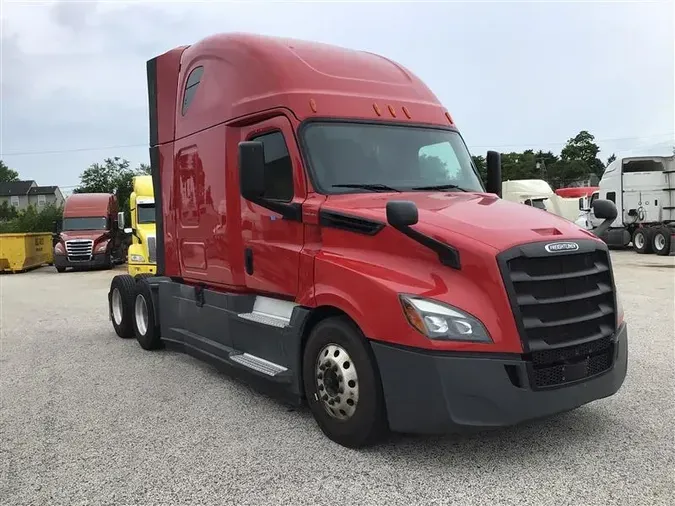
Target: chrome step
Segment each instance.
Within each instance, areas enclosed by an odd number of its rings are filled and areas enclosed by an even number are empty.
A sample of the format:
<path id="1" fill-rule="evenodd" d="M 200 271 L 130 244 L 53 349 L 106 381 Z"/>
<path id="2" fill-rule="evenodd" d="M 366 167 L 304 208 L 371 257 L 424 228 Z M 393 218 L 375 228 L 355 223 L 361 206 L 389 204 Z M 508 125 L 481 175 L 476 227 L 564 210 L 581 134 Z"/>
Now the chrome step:
<path id="1" fill-rule="evenodd" d="M 283 328 L 289 325 L 289 320 L 282 317 L 256 312 L 250 313 L 242 313 L 237 315 L 241 318 L 259 323 L 280 328 Z"/>
<path id="2" fill-rule="evenodd" d="M 231 360 L 256 371 L 271 376 L 275 376 L 288 370 L 286 368 L 277 364 L 247 353 L 241 354 L 231 354 L 230 357 Z"/>

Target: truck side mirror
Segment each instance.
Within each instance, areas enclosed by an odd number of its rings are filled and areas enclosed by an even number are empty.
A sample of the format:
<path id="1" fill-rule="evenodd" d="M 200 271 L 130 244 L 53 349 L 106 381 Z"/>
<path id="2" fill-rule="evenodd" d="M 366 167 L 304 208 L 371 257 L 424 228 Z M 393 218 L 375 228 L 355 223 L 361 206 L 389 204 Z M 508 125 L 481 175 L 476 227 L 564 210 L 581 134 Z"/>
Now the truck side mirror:
<path id="1" fill-rule="evenodd" d="M 605 220 L 599 226 L 591 231 L 597 236 L 600 237 L 608 230 L 618 214 L 616 206 L 612 201 L 597 199 L 593 202 L 592 207 L 595 217 Z"/>
<path id="2" fill-rule="evenodd" d="M 401 201 L 393 200 L 386 203 L 386 215 L 388 223 L 393 227 L 397 229 L 405 228 L 414 225 L 418 222 L 418 210 L 414 202 L 410 201 Z"/>
<path id="3" fill-rule="evenodd" d="M 238 144 L 239 157 L 240 192 L 244 198 L 251 201 L 255 201 L 259 199 L 264 195 L 265 189 L 265 175 L 264 171 L 265 167 L 264 148 L 263 143 L 256 141 L 243 141 Z"/>
<path id="4" fill-rule="evenodd" d="M 618 212 L 615 204 L 609 200 L 596 199 L 593 203 L 592 207 L 594 214 L 596 218 L 608 220 L 613 220 L 617 218 Z"/>
<path id="5" fill-rule="evenodd" d="M 125 213 L 123 212 L 118 212 L 117 215 L 118 228 L 121 230 L 124 230 L 125 226 Z"/>
<path id="6" fill-rule="evenodd" d="M 487 173 L 487 180 L 486 189 L 488 193 L 493 193 L 501 197 L 502 193 L 502 178 L 501 155 L 499 152 L 493 151 L 488 151 L 486 159 Z"/>
<path id="7" fill-rule="evenodd" d="M 52 226 L 53 224 L 53 234 L 59 235 L 58 234 L 60 233 L 61 229 L 61 224 L 60 220 L 54 220 Z"/>

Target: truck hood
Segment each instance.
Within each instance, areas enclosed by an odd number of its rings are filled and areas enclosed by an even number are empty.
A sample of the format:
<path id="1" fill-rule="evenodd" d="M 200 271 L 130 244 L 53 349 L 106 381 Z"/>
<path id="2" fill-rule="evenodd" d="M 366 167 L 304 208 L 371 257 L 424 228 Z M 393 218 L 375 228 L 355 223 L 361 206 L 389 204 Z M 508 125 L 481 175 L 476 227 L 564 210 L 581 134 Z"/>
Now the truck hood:
<path id="1" fill-rule="evenodd" d="M 105 236 L 109 235 L 109 232 L 105 230 L 90 230 L 76 231 L 61 231 L 60 236 L 61 240 L 65 241 L 77 239 L 87 239 L 92 240 L 95 242 Z"/>
<path id="2" fill-rule="evenodd" d="M 535 241 L 597 238 L 591 233 L 582 229 L 574 223 L 552 213 L 525 205 L 500 199 L 496 195 L 484 193 L 442 192 L 406 192 L 381 194 L 337 195 L 329 196 L 323 208 L 386 222 L 386 203 L 391 200 L 409 200 L 415 202 L 419 211 L 419 221 L 415 228 L 425 231 L 441 240 L 451 239 L 453 235 L 458 234 L 487 245 L 497 250 L 502 251 L 516 245 Z"/>

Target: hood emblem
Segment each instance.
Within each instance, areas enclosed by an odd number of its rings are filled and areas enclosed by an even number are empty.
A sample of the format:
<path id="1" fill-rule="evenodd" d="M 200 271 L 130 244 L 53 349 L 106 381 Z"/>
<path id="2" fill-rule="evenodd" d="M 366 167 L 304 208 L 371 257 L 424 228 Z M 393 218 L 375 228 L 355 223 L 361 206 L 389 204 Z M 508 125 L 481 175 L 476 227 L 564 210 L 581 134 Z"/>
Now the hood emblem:
<path id="1" fill-rule="evenodd" d="M 567 252 L 571 251 L 575 251 L 579 249 L 579 245 L 574 242 L 556 242 L 554 243 L 549 243 L 544 246 L 545 250 L 549 253 Z"/>

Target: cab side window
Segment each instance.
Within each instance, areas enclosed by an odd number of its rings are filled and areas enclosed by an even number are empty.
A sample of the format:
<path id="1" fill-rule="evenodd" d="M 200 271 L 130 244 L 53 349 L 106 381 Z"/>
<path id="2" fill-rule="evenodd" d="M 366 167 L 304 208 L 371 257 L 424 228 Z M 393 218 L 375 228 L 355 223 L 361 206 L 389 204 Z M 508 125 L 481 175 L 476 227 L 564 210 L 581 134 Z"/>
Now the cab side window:
<path id="1" fill-rule="evenodd" d="M 265 163 L 265 185 L 266 187 L 264 197 L 268 199 L 284 202 L 290 202 L 294 196 L 293 175 L 293 170 L 290 155 L 283 134 L 279 131 L 265 134 L 250 139 L 263 143 Z"/>
<path id="2" fill-rule="evenodd" d="M 616 203 L 616 193 L 614 192 L 608 192 L 606 195 L 606 199 L 611 201 L 614 203 Z"/>
<path id="3" fill-rule="evenodd" d="M 192 101 L 199 86 L 202 76 L 204 69 L 202 66 L 200 66 L 193 69 L 190 73 L 188 77 L 183 95 L 183 100 L 182 104 L 181 115 L 185 115 L 191 102 Z"/>

